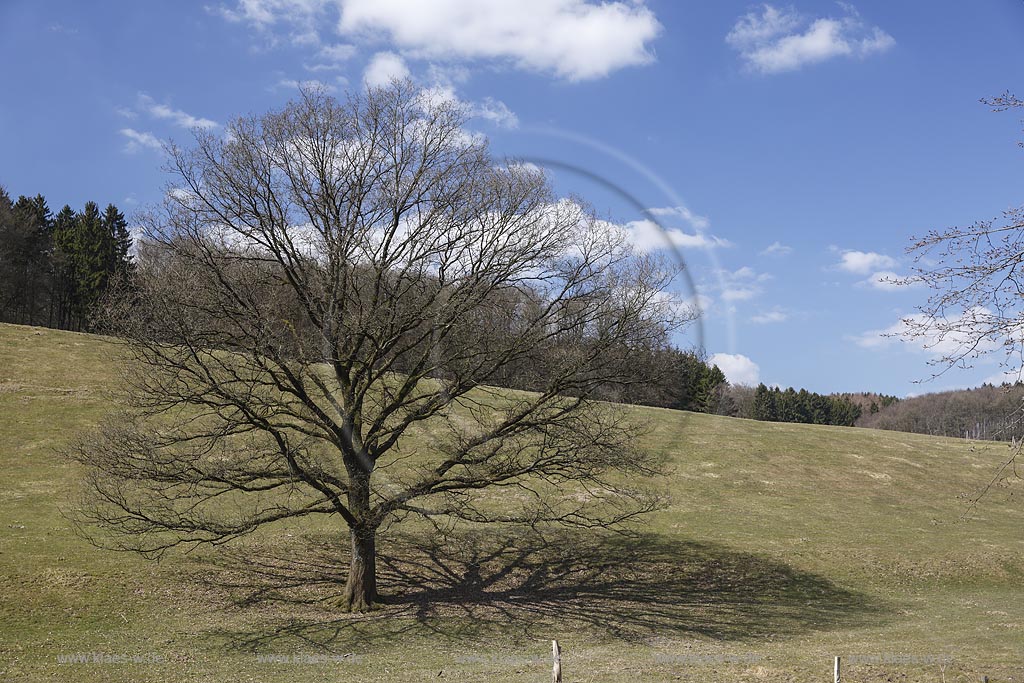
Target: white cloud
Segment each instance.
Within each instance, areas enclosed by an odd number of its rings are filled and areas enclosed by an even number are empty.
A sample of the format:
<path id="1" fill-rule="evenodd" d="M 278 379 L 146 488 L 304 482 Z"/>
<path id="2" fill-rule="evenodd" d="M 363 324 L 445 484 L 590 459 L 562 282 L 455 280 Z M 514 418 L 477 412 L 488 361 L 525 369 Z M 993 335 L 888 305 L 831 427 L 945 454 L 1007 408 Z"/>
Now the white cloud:
<path id="1" fill-rule="evenodd" d="M 840 270 L 855 274 L 866 275 L 874 271 L 888 270 L 896 266 L 897 262 L 892 258 L 886 255 L 874 252 L 865 252 L 853 250 L 846 250 L 841 253 L 841 258 L 837 266 Z"/>
<path id="2" fill-rule="evenodd" d="M 169 120 L 180 127 L 189 128 L 211 129 L 219 126 L 218 122 L 209 119 L 193 116 L 184 111 L 175 109 L 165 104 L 158 103 L 151 97 L 145 93 L 139 93 L 138 97 L 139 107 L 157 119 Z"/>
<path id="3" fill-rule="evenodd" d="M 659 218 L 663 224 L 672 219 L 680 219 L 686 222 L 695 232 L 690 232 L 668 225 L 663 226 L 653 220 L 645 219 L 630 222 L 624 227 L 628 230 L 631 241 L 638 250 L 646 252 L 672 245 L 679 248 L 722 248 L 734 246 L 728 240 L 703 232 L 711 225 L 708 218 L 697 214 L 684 205 L 668 207 L 655 207 L 647 210 L 650 214 Z"/>
<path id="4" fill-rule="evenodd" d="M 780 9 L 769 4 L 762 5 L 760 13 L 751 12 L 741 17 L 726 37 L 726 42 L 740 53 L 741 57 L 751 69 L 768 74 L 796 70 L 806 65 L 821 62 L 839 56 L 861 58 L 890 49 L 895 43 L 893 37 L 878 27 L 866 26 L 853 6 L 841 3 L 845 16 L 819 18 L 809 21 L 791 9 Z"/>
<path id="5" fill-rule="evenodd" d="M 424 89 L 423 93 L 429 102 L 440 104 L 445 103 L 453 103 L 462 107 L 468 116 L 485 120 L 498 127 L 512 129 L 518 127 L 519 123 L 518 116 L 503 102 L 488 96 L 479 102 L 464 101 L 460 98 L 451 84 L 435 84 L 434 86 Z"/>
<path id="6" fill-rule="evenodd" d="M 721 298 L 725 301 L 732 302 L 749 300 L 759 295 L 762 291 L 759 287 L 747 286 L 734 287 L 730 286 L 723 289 L 721 293 Z"/>
<path id="7" fill-rule="evenodd" d="M 340 64 L 317 62 L 319 63 L 304 63 L 303 66 L 306 70 L 315 73 L 319 73 L 333 71 L 340 71 L 344 66 Z"/>
<path id="8" fill-rule="evenodd" d="M 258 30 L 272 45 L 278 43 L 278 38 L 272 32 L 275 27 L 282 25 L 288 27 L 287 37 L 290 43 L 297 45 L 316 45 L 319 41 L 317 23 L 324 10 L 331 4 L 333 0 L 237 0 L 234 9 L 222 6 L 209 9 L 230 21 L 246 23 Z"/>
<path id="9" fill-rule="evenodd" d="M 721 299 L 727 302 L 746 301 L 754 298 L 763 292 L 761 284 L 771 279 L 772 275 L 765 273 L 758 273 L 748 266 L 744 266 L 734 271 L 730 271 L 722 269 L 716 271 L 717 281 Z"/>
<path id="10" fill-rule="evenodd" d="M 998 386 L 1004 383 L 1013 384 L 1024 380 L 1024 368 L 1005 370 L 986 377 L 982 382 Z"/>
<path id="11" fill-rule="evenodd" d="M 184 205 L 189 205 L 198 199 L 192 191 L 182 187 L 172 187 L 166 192 L 167 196 L 179 202 Z"/>
<path id="12" fill-rule="evenodd" d="M 431 60 L 445 64 L 443 68 L 458 69 L 463 63 L 475 60 L 509 65 L 526 70 L 551 74 L 572 81 L 601 78 L 621 68 L 651 63 L 655 59 L 651 44 L 663 28 L 642 0 L 436 0 L 233 0 L 207 9 L 232 22 L 248 24 L 271 47 L 283 42 L 300 47 L 318 47 L 329 25 L 348 42 L 324 47 L 306 68 L 314 72 L 339 68 L 339 63 L 352 57 L 354 51 L 348 41 L 361 46 L 387 43 L 406 60 Z"/>
<path id="13" fill-rule="evenodd" d="M 733 384 L 752 386 L 757 385 L 760 380 L 760 367 L 748 357 L 741 354 L 714 353 L 708 360 L 710 364 L 718 366 L 725 375 L 728 381 Z"/>
<path id="14" fill-rule="evenodd" d="M 467 67 L 461 65 L 448 63 L 442 64 L 431 63 L 427 65 L 427 80 L 433 83 L 448 86 L 465 83 L 469 80 L 471 73 Z"/>
<path id="15" fill-rule="evenodd" d="M 130 128 L 124 128 L 119 131 L 127 140 L 124 151 L 130 153 L 135 153 L 144 148 L 148 148 L 160 151 L 164 150 L 162 144 L 156 136 L 149 132 L 140 131 Z"/>
<path id="16" fill-rule="evenodd" d="M 714 304 L 713 298 L 701 293 L 695 293 L 695 294 L 685 299 L 684 304 L 704 315 L 708 314 Z"/>
<path id="17" fill-rule="evenodd" d="M 78 28 L 70 27 L 60 23 L 57 23 L 49 25 L 48 30 L 55 33 L 68 35 L 70 36 L 77 35 L 79 32 Z"/>
<path id="18" fill-rule="evenodd" d="M 320 11 L 328 4 L 327 0 L 238 0 L 235 9 L 219 8 L 219 12 L 226 18 L 232 21 L 245 21 L 261 27 L 271 25 L 283 20 L 297 20 L 306 18 Z"/>
<path id="19" fill-rule="evenodd" d="M 670 207 L 652 208 L 648 211 L 654 215 L 660 217 L 678 217 L 684 220 L 697 230 L 704 230 L 711 226 L 708 218 L 694 213 L 688 207 L 680 205 L 681 206 Z"/>
<path id="20" fill-rule="evenodd" d="M 760 313 L 751 317 L 751 322 L 757 324 L 771 324 L 784 322 L 789 319 L 789 314 L 786 312 L 779 309 L 773 309 L 773 310 Z"/>
<path id="21" fill-rule="evenodd" d="M 874 273 L 861 283 L 878 290 L 885 291 L 896 291 L 919 287 L 924 283 L 921 280 L 911 276 L 902 276 L 892 271 L 880 271 Z"/>
<path id="22" fill-rule="evenodd" d="M 402 57 L 392 52 L 379 52 L 372 57 L 364 72 L 364 82 L 371 87 L 380 87 L 387 86 L 391 81 L 396 79 L 400 80 L 409 77 L 410 73 Z"/>
<path id="23" fill-rule="evenodd" d="M 975 307 L 961 313 L 952 315 L 941 321 L 941 331 L 922 314 L 911 314 L 883 329 L 871 330 L 849 338 L 860 347 L 868 349 L 879 349 L 897 345 L 929 354 L 937 358 L 955 356 L 962 354 L 987 353 L 998 349 L 1001 343 L 985 332 L 992 328 L 992 320 L 998 317 L 985 307 Z M 1000 327 L 999 334 L 1014 333 Z"/>
<path id="24" fill-rule="evenodd" d="M 902 343 L 903 340 L 898 336 L 908 329 L 903 320 L 901 320 L 885 328 L 872 330 L 848 338 L 859 346 L 866 349 L 877 349 L 889 346 L 898 343 Z"/>
<path id="25" fill-rule="evenodd" d="M 449 61 L 481 59 L 509 62 L 520 68 L 551 73 L 572 81 L 600 78 L 622 67 L 649 63 L 655 58 L 648 45 L 660 32 L 661 27 L 651 10 L 639 2 L 587 2 L 583 0 L 531 0 L 516 2 L 505 0 L 436 0 L 429 2 L 414 0 L 342 0 L 339 28 L 342 34 L 360 36 L 384 36 L 409 57 Z"/>
<path id="26" fill-rule="evenodd" d="M 353 57 L 357 52 L 357 48 L 353 45 L 349 44 L 336 44 L 322 47 L 319 52 L 320 57 L 331 62 L 341 62 L 346 61 Z"/>
<path id="27" fill-rule="evenodd" d="M 652 220 L 643 219 L 626 223 L 623 227 L 629 240 L 637 250 L 644 253 L 672 246 L 680 248 L 705 248 L 728 247 L 732 244 L 724 239 L 711 235 L 687 233 L 675 228 L 662 228 Z"/>
<path id="28" fill-rule="evenodd" d="M 275 87 L 280 88 L 297 89 L 321 90 L 328 93 L 333 93 L 337 91 L 336 86 L 330 84 L 316 79 L 299 80 L 293 79 L 282 79 L 277 82 Z"/>
<path id="29" fill-rule="evenodd" d="M 487 97 L 479 103 L 472 106 L 471 110 L 473 115 L 488 121 L 501 128 L 513 129 L 518 127 L 519 123 L 517 115 L 503 102 L 490 97 Z"/>
<path id="30" fill-rule="evenodd" d="M 313 72 L 334 71 L 341 70 L 346 62 L 356 55 L 357 51 L 356 46 L 349 44 L 342 43 L 322 47 L 317 54 L 317 62 L 304 65 L 307 70 Z"/>
<path id="31" fill-rule="evenodd" d="M 789 254 L 793 251 L 792 247 L 784 245 L 777 241 L 776 241 L 760 252 L 760 256 L 784 256 Z"/>

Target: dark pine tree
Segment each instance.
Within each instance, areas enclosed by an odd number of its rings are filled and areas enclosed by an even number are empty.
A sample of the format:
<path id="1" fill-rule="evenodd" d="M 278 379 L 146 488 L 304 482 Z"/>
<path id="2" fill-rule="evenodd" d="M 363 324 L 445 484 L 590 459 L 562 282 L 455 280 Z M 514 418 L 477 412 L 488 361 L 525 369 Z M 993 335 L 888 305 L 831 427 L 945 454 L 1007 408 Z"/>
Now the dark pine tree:
<path id="1" fill-rule="evenodd" d="M 79 223 L 77 214 L 69 205 L 65 205 L 54 219 L 53 235 L 52 268 L 54 275 L 53 300 L 54 314 L 52 324 L 58 328 L 77 330 L 82 328 L 82 321 L 78 315 L 81 310 L 80 297 L 77 276 L 78 271 L 77 258 L 78 233 Z"/>
<path id="2" fill-rule="evenodd" d="M 84 321 L 84 328 L 89 329 L 89 317 L 105 291 L 111 276 L 109 268 L 114 261 L 114 240 L 107 230 L 97 204 L 91 201 L 86 203 L 83 212 L 77 216 L 77 224 L 72 247 L 74 254 L 76 293 L 76 315 L 80 321 Z"/>
<path id="3" fill-rule="evenodd" d="M 122 277 L 130 276 L 134 270 L 134 265 L 131 255 L 132 241 L 124 214 L 119 211 L 115 205 L 109 204 L 104 212 L 102 220 L 112 246 L 109 254 L 110 260 L 107 266 L 109 277 Z"/>
<path id="4" fill-rule="evenodd" d="M 776 407 L 773 392 L 764 383 L 760 383 L 755 391 L 754 406 L 754 419 L 765 421 L 777 421 Z"/>
<path id="5" fill-rule="evenodd" d="M 51 216 L 44 197 L 38 195 L 33 198 L 22 196 L 11 206 L 9 218 L 2 227 L 3 232 L 0 236 L 0 315 L 4 321 L 25 324 L 45 324 L 49 282 L 49 259 Z M 5 194 L 7 205 L 11 199 Z"/>

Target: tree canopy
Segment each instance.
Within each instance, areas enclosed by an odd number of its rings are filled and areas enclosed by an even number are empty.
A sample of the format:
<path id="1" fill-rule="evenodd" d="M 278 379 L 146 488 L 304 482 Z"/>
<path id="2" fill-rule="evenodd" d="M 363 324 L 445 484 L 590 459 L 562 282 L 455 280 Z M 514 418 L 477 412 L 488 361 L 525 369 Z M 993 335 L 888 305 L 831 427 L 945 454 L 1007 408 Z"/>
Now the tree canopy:
<path id="1" fill-rule="evenodd" d="M 598 400 L 652 380 L 635 358 L 666 345 L 669 333 L 687 318 L 663 292 L 676 271 L 656 257 L 634 253 L 621 230 L 595 217 L 581 202 L 557 197 L 542 171 L 493 158 L 485 141 L 465 131 L 466 114 L 456 103 L 435 101 L 407 81 L 340 100 L 309 89 L 280 111 L 234 120 L 224 136 L 198 130 L 194 147 L 169 149 L 175 184 L 164 205 L 144 216 L 134 289 L 107 308 L 104 328 L 122 339 L 130 356 L 125 411 L 71 451 L 91 472 L 79 521 L 104 530 L 97 542 L 154 555 L 179 545 L 226 543 L 270 522 L 313 515 L 335 519 L 347 537 L 351 566 L 340 604 L 344 609 L 364 610 L 378 600 L 375 566 L 377 532 L 383 525 L 415 515 L 480 523 L 495 521 L 605 526 L 653 509 L 658 500 L 644 483 L 658 462 L 635 443 L 640 428 L 623 408 Z M 495 389 L 511 377 L 530 392 Z"/>

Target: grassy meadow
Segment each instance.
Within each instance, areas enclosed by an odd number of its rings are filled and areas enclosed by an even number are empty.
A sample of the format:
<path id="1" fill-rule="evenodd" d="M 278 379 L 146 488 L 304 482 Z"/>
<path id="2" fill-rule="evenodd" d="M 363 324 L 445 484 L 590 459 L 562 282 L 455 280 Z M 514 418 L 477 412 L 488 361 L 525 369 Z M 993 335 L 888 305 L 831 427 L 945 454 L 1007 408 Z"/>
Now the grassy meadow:
<path id="1" fill-rule="evenodd" d="M 1018 681 L 1024 672 L 1024 487 L 1014 476 L 996 486 L 965 519 L 970 500 L 985 486 L 1010 454 L 1006 445 L 850 428 L 778 424 L 652 409 L 634 409 L 652 425 L 644 445 L 668 457 L 670 506 L 647 518 L 632 537 L 566 531 L 540 535 L 499 528 L 440 537 L 415 524 L 386 530 L 378 544 L 381 588 L 390 604 L 367 615 L 339 614 L 328 606 L 347 568 L 345 531 L 321 521 L 279 525 L 223 549 L 168 554 L 159 563 L 94 548 L 76 534 L 60 511 L 73 503 L 78 473 L 58 449 L 109 411 L 117 379 L 117 347 L 101 337 L 0 324 L 0 681 L 550 681 L 550 638 L 561 641 L 565 682 L 662 681 L 830 681 L 833 655 L 846 657 L 845 681 Z"/>

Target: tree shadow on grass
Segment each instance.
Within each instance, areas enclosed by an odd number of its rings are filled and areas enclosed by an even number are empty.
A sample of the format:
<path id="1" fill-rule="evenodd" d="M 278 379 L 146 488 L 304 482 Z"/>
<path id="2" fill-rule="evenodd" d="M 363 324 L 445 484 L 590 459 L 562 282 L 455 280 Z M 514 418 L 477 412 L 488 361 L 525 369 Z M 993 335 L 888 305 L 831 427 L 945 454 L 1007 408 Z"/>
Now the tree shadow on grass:
<path id="1" fill-rule="evenodd" d="M 884 620 L 888 610 L 877 599 L 840 587 L 824 577 L 794 569 L 777 561 L 707 543 L 672 541 L 650 534 L 628 536 L 561 531 L 556 533 L 479 533 L 391 537 L 379 545 L 378 580 L 387 604 L 367 614 L 340 614 L 329 605 L 342 589 L 346 568 L 336 546 L 308 543 L 300 548 L 259 552 L 236 550 L 218 557 L 216 568 L 207 567 L 201 574 L 207 586 L 231 596 L 231 606 L 259 610 L 267 619 L 248 629 L 217 631 L 230 648 L 252 651 L 297 647 L 331 650 L 346 647 L 368 649 L 403 636 L 434 636 L 455 641 L 498 637 L 513 640 L 549 637 L 551 633 L 585 631 L 617 640 L 641 642 L 654 638 L 700 637 L 728 641 L 744 641 L 850 627 Z"/>

